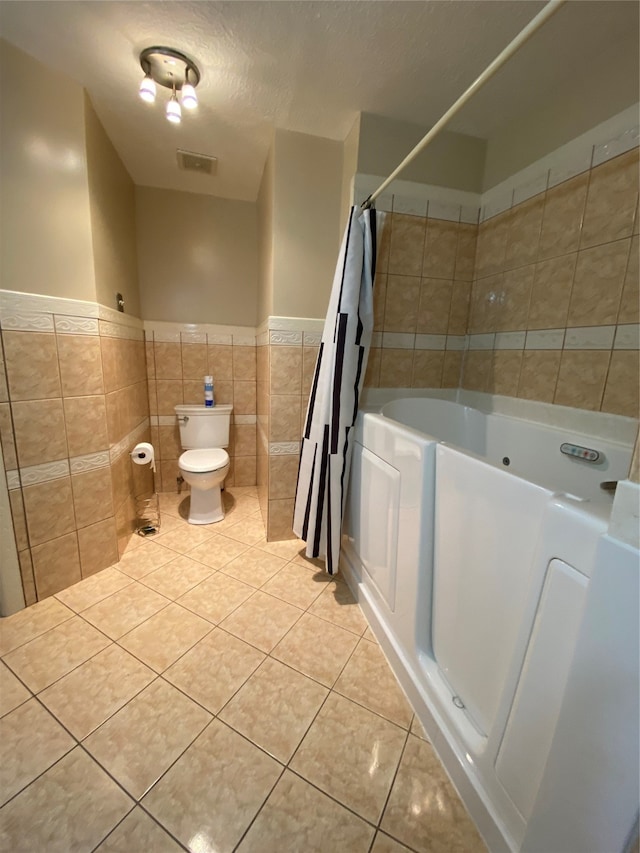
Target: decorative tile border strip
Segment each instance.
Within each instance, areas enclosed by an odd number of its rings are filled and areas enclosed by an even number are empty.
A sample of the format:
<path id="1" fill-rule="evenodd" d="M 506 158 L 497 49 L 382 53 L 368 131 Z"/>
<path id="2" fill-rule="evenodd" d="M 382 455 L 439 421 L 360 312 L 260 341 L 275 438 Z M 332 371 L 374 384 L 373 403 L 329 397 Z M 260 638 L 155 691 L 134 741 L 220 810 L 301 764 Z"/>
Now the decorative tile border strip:
<path id="1" fill-rule="evenodd" d="M 144 332 L 141 328 L 137 328 L 108 321 L 99 320 L 99 332 L 100 336 L 142 341 L 144 340 Z"/>
<path id="2" fill-rule="evenodd" d="M 551 329 L 479 334 L 468 335 L 468 349 L 473 350 L 518 350 L 522 349 L 533 350 L 609 350 L 613 349 L 624 350 L 638 350 L 640 343 L 640 324 L 622 324 L 617 326 L 609 325 L 605 326 L 577 327 L 562 329 Z"/>
<path id="3" fill-rule="evenodd" d="M 94 318 L 78 317 L 62 315 L 54 315 L 55 330 L 59 334 L 89 335 L 96 336 L 100 333 L 99 320 Z"/>
<path id="4" fill-rule="evenodd" d="M 0 326 L 5 330 L 44 332 L 54 332 L 54 323 L 52 315 L 38 312 L 28 311 L 21 311 L 9 308 L 0 308 Z"/>
<path id="5" fill-rule="evenodd" d="M 70 472 L 70 467 L 68 458 L 52 462 L 40 464 L 19 469 L 21 485 L 24 487 L 41 483 L 69 476 Z"/>
<path id="6" fill-rule="evenodd" d="M 298 455 L 300 452 L 300 442 L 271 442 L 268 446 L 270 456 L 293 455 Z"/>
<path id="7" fill-rule="evenodd" d="M 175 416 L 169 415 L 152 415 L 149 419 L 151 426 L 173 426 L 176 424 L 176 420 Z M 244 415 L 244 414 L 232 414 L 232 421 L 237 425 L 251 425 L 257 423 L 257 415 L 253 414 Z"/>
<path id="8" fill-rule="evenodd" d="M 95 302 L 56 297 L 40 294 L 24 293 L 6 290 L 0 290 L 0 314 L 38 313 L 66 317 L 81 317 L 98 319 L 134 328 L 142 328 L 142 321 L 138 318 L 131 315 L 119 312 Z"/>
<path id="9" fill-rule="evenodd" d="M 5 471 L 7 483 L 7 487 L 9 491 L 19 489 L 21 488 L 20 477 L 19 471 L 15 469 Z"/>
<path id="10" fill-rule="evenodd" d="M 101 468 L 108 467 L 110 463 L 110 452 L 106 450 L 101 452 L 80 456 L 70 458 L 69 461 L 71 474 L 83 473 L 89 471 Z"/>
<path id="11" fill-rule="evenodd" d="M 284 330 L 279 331 L 269 331 L 269 344 L 274 345 L 302 346 L 303 340 L 303 331 Z"/>
<path id="12" fill-rule="evenodd" d="M 113 463 L 125 453 L 129 452 L 129 447 L 138 441 L 150 426 L 149 418 L 145 418 L 137 427 L 119 442 L 111 446 L 109 450 L 110 462 Z"/>

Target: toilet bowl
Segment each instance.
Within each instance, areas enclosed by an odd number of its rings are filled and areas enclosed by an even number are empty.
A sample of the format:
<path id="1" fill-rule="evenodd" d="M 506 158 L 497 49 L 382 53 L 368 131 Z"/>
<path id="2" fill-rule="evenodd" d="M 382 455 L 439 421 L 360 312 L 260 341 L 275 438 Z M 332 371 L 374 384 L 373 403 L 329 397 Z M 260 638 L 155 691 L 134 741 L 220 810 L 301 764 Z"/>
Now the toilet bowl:
<path id="1" fill-rule="evenodd" d="M 180 429 L 181 444 L 185 450 L 179 458 L 178 463 L 181 475 L 191 488 L 191 495 L 188 522 L 194 524 L 209 524 L 221 521 L 224 517 L 224 510 L 222 502 L 221 487 L 230 468 L 230 460 L 225 448 L 229 442 L 229 426 L 232 407 L 228 405 L 211 407 L 187 405 L 178 405 L 175 409 Z"/>

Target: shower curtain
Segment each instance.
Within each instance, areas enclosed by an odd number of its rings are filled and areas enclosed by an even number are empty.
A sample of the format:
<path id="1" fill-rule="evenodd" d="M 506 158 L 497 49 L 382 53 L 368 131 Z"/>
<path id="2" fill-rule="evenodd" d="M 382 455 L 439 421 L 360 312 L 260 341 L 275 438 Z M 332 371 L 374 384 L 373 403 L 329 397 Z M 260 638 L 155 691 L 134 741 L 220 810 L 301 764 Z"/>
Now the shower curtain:
<path id="1" fill-rule="evenodd" d="M 351 434 L 357 413 L 373 329 L 373 287 L 378 239 L 385 216 L 372 209 L 362 211 L 355 205 L 351 210 L 339 256 L 312 385 L 302 443 L 294 515 L 294 532 L 307 543 L 306 556 L 324 558 L 327 572 L 332 575 L 338 572 L 341 530 L 351 459 Z"/>

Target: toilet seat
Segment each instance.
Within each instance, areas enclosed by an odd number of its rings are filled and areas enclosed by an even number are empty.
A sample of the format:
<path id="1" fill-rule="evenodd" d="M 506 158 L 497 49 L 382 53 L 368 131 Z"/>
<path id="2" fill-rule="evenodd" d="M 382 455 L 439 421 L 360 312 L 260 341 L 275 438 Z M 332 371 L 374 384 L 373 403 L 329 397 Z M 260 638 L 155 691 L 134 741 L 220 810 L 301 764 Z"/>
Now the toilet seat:
<path id="1" fill-rule="evenodd" d="M 221 469 L 229 463 L 229 457 L 227 452 L 221 448 L 212 448 L 208 449 L 194 449 L 185 451 L 179 458 L 179 467 L 183 470 L 192 473 L 199 473 L 210 472 Z"/>

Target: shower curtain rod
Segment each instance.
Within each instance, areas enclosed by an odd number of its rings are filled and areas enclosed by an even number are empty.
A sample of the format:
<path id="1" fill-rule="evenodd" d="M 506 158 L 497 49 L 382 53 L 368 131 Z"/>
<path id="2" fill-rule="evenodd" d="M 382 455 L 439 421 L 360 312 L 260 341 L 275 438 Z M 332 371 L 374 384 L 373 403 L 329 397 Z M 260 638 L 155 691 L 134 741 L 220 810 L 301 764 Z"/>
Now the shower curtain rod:
<path id="1" fill-rule="evenodd" d="M 456 101 L 379 187 L 360 206 L 366 210 L 386 188 L 429 144 L 457 113 L 476 93 L 524 44 L 564 4 L 568 0 L 550 0 L 543 8 L 502 51 Z"/>

